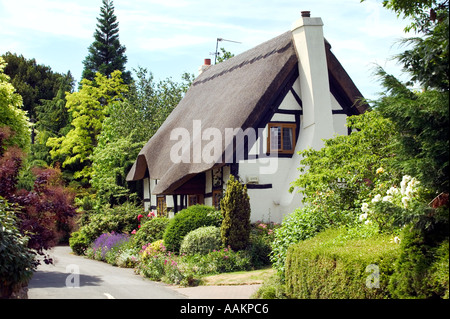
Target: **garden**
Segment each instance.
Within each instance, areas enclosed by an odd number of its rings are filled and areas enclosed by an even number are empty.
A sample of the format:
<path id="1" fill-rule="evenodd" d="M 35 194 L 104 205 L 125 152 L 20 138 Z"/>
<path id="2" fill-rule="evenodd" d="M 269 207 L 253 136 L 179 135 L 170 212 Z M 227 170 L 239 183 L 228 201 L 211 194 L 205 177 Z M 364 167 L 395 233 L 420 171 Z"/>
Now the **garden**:
<path id="1" fill-rule="evenodd" d="M 233 178 L 228 183 L 227 192 L 222 200 L 222 211 L 217 211 L 212 207 L 201 205 L 190 206 L 176 214 L 173 218 L 157 217 L 156 211 L 144 212 L 140 206 L 126 204 L 100 211 L 92 211 L 81 215 L 79 221 L 79 229 L 71 235 L 69 242 L 74 253 L 121 267 L 134 268 L 136 273 L 153 280 L 172 284 L 188 286 L 198 285 L 204 276 L 229 272 L 255 270 L 270 266 L 271 243 L 274 238 L 274 231 L 278 225 L 272 222 L 262 222 L 250 223 L 249 199 L 245 187 Z M 236 223 L 243 227 L 235 227 Z"/>

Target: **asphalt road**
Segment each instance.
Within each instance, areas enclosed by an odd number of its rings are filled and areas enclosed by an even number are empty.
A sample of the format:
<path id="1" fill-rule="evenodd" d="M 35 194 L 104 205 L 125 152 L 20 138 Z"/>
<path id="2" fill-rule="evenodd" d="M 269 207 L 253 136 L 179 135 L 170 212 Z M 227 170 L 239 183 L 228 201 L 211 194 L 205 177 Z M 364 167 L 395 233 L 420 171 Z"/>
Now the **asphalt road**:
<path id="1" fill-rule="evenodd" d="M 112 266 L 106 263 L 88 259 L 84 257 L 72 255 L 70 247 L 65 246 L 56 246 L 49 252 L 54 261 L 53 264 L 47 265 L 43 263 L 39 266 L 33 277 L 29 283 L 28 298 L 31 299 L 183 299 L 187 297 L 167 287 L 163 283 L 154 282 L 134 273 L 133 269 L 127 269 Z"/>

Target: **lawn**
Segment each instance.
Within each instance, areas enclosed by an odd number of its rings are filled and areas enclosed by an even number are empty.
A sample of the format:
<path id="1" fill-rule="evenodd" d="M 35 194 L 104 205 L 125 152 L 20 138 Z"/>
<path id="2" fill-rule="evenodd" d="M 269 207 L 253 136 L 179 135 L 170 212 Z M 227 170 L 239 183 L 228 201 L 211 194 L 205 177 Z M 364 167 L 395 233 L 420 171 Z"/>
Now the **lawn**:
<path id="1" fill-rule="evenodd" d="M 227 273 L 220 274 L 216 275 L 206 276 L 202 278 L 201 285 L 242 285 L 261 284 L 276 272 L 273 268 L 265 268 L 257 270 L 249 271 L 242 271 Z"/>

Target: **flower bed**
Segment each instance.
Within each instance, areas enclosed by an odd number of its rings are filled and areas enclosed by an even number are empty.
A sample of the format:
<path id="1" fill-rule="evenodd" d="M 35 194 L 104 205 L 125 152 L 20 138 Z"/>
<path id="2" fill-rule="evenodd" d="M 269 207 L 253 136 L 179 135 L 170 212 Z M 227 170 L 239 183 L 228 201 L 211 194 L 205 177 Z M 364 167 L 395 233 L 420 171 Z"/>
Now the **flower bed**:
<path id="1" fill-rule="evenodd" d="M 259 221 L 251 225 L 250 242 L 247 248 L 239 251 L 234 251 L 229 247 L 220 247 L 220 233 L 216 236 L 207 236 L 201 240 L 215 240 L 218 236 L 219 242 L 214 244 L 201 242 L 203 248 L 210 247 L 202 250 L 192 249 L 181 252 L 168 250 L 164 239 L 165 229 L 169 223 L 169 219 L 155 216 L 155 212 L 143 213 L 139 212 L 136 216 L 137 226 L 128 233 L 110 232 L 105 232 L 99 236 L 85 249 L 79 250 L 89 258 L 106 262 L 121 267 L 135 268 L 135 272 L 151 279 L 173 284 L 192 285 L 200 280 L 202 276 L 237 271 L 243 271 L 260 268 L 270 264 L 269 255 L 271 251 L 271 243 L 274 237 L 274 229 L 280 225 L 271 222 L 267 223 Z M 216 211 L 207 215 L 216 223 L 220 223 L 220 216 Z M 198 227 L 191 232 L 198 233 Z M 209 226 L 209 228 L 216 228 L 216 226 Z"/>

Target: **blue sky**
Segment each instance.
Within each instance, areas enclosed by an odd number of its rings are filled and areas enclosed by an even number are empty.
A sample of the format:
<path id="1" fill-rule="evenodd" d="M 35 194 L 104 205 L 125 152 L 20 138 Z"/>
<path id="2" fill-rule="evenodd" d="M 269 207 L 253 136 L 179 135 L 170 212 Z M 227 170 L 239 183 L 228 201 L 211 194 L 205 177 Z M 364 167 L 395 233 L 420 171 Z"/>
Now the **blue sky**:
<path id="1" fill-rule="evenodd" d="M 183 72 L 198 74 L 198 68 L 205 58 L 214 58 L 210 53 L 214 52 L 217 37 L 241 42 L 241 44 L 221 41 L 220 46 L 236 54 L 243 52 L 290 29 L 293 22 L 299 18 L 302 10 L 310 10 L 313 17 L 321 17 L 324 23 L 324 35 L 331 44 L 333 51 L 366 98 L 375 98 L 382 89 L 372 74 L 374 62 L 384 67 L 387 71 L 398 75 L 401 68 L 389 59 L 401 49 L 394 42 L 405 36 L 403 29 L 408 22 L 396 17 L 394 13 L 383 8 L 380 0 L 367 0 L 361 4 L 359 0 L 239 0 L 216 1 L 194 0 L 140 0 L 126 1 L 114 0 L 115 12 L 119 22 L 120 42 L 127 47 L 126 54 L 128 58 L 127 69 L 131 70 L 140 66 L 152 72 L 157 80 L 171 77 L 178 82 Z M 64 73 L 70 70 L 78 82 L 83 68 L 82 62 L 87 54 L 87 48 L 93 41 L 93 36 L 101 6 L 101 0 L 0 0 L 0 55 L 8 51 L 36 59 L 37 63 L 50 66 L 54 71 Z"/>

